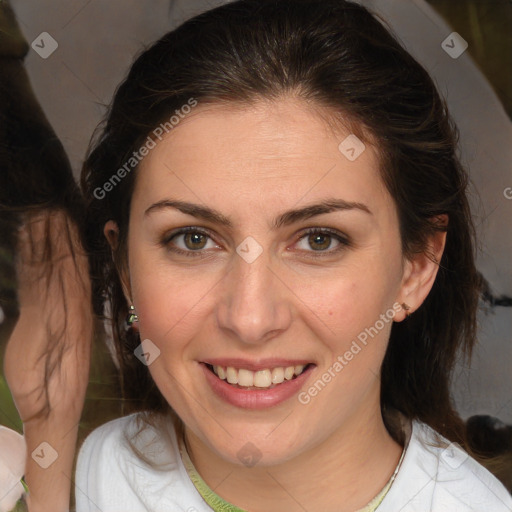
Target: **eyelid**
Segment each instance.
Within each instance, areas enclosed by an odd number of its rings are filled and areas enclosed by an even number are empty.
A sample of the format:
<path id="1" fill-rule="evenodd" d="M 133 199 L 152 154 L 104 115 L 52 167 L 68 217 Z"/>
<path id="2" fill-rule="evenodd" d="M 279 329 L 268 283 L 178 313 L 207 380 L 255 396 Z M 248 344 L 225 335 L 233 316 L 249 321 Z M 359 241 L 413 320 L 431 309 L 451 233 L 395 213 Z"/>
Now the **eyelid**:
<path id="1" fill-rule="evenodd" d="M 313 226 L 304 229 L 298 233 L 293 246 L 307 236 L 313 234 L 327 235 L 334 238 L 339 244 L 337 248 L 318 251 L 310 250 L 299 250 L 302 254 L 307 254 L 307 257 L 318 258 L 330 256 L 344 250 L 352 245 L 351 239 L 345 234 L 335 229 L 323 227 Z M 196 233 L 205 236 L 218 246 L 213 234 L 209 229 L 195 226 L 186 226 L 174 230 L 170 233 L 166 234 L 161 238 L 160 245 L 173 253 L 200 258 L 205 258 L 211 256 L 211 249 L 185 250 L 175 246 L 170 248 L 172 239 L 188 233 Z"/>
<path id="2" fill-rule="evenodd" d="M 345 234 L 335 229 L 331 228 L 313 227 L 309 227 L 302 231 L 299 235 L 295 243 L 297 243 L 307 236 L 313 234 L 327 235 L 334 238 L 339 242 L 339 246 L 336 248 L 323 251 L 316 251 L 312 250 L 308 251 L 301 251 L 313 257 L 319 257 L 331 255 L 343 250 L 352 245 L 351 239 Z"/>
<path id="3" fill-rule="evenodd" d="M 178 236 L 186 235 L 188 233 L 196 233 L 205 236 L 212 241 L 218 246 L 218 244 L 213 237 L 211 232 L 207 229 L 193 226 L 185 226 L 187 227 L 178 228 L 164 235 L 161 239 L 159 243 L 160 246 L 168 250 L 169 252 L 190 257 L 194 257 L 200 259 L 209 257 L 211 249 L 189 250 L 185 250 L 175 246 L 171 247 L 171 241 Z"/>
<path id="4" fill-rule="evenodd" d="M 162 238 L 162 243 L 169 243 L 174 237 L 184 234 L 191 233 L 197 233 L 208 237 L 213 240 L 213 233 L 209 230 L 205 228 L 192 226 L 184 226 L 186 227 L 177 228 L 169 233 L 166 233 Z"/>

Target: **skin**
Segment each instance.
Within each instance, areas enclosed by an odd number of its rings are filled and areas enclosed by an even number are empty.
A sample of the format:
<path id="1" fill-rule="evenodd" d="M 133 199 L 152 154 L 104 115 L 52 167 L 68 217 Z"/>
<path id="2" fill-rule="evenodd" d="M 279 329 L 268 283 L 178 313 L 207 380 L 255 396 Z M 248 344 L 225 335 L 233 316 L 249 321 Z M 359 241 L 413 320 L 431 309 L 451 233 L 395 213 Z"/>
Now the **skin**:
<path id="1" fill-rule="evenodd" d="M 23 424 L 23 432 L 27 448 L 25 478 L 29 491 L 26 501 L 30 512 L 47 511 L 63 512 L 69 510 L 71 482 L 73 478 L 73 463 L 80 419 L 88 381 L 90 356 L 94 321 L 91 303 L 91 287 L 88 278 L 88 260 L 81 247 L 77 229 L 64 212 L 44 212 L 27 217 L 19 232 L 16 268 L 17 272 L 20 315 L 6 347 L 4 359 L 4 373 Z M 47 219 L 51 222 L 49 240 L 52 250 L 52 259 L 48 260 L 44 252 L 47 241 L 44 226 Z M 38 461 L 49 462 L 50 450 L 40 447 L 43 442 L 49 444 L 58 455 L 49 467 L 43 467 Z M 58 362 L 49 376 L 46 370 Z M 70 240 L 63 234 L 70 230 Z M 47 271 L 50 266 L 52 270 L 51 276 Z M 46 385 L 48 397 L 43 392 Z M 38 460 L 37 455 L 46 457 Z"/>
<path id="2" fill-rule="evenodd" d="M 423 254 L 410 261 L 402 255 L 396 208 L 379 175 L 378 149 L 366 141 L 366 150 L 354 161 L 349 161 L 337 147 L 351 132 L 326 122 L 325 112 L 291 96 L 271 102 L 261 100 L 249 106 L 199 105 L 141 163 L 131 204 L 128 244 L 129 267 L 122 274 L 126 297 L 138 312 L 141 340 L 150 339 L 162 353 L 149 367 L 157 386 L 183 421 L 192 460 L 206 483 L 225 499 L 251 512 L 292 510 L 354 511 L 369 502 L 390 479 L 403 449 L 392 440 L 383 423 L 379 403 L 380 387 L 379 370 L 384 356 L 392 323 L 388 323 L 307 406 L 300 403 L 296 396 L 265 410 L 245 410 L 225 403 L 210 390 L 198 362 L 215 357 L 238 357 L 254 361 L 270 357 L 305 359 L 317 365 L 301 390 L 306 390 L 347 350 L 360 332 L 371 326 L 397 301 L 417 310 L 433 285 L 438 266 Z M 282 213 L 330 198 L 365 204 L 371 213 L 356 209 L 326 213 L 274 229 L 271 221 Z M 150 206 L 168 198 L 212 207 L 233 221 L 230 228 L 168 208 L 145 213 Z M 303 235 L 306 227 L 335 229 L 349 238 L 349 246 L 340 246 L 335 237 L 319 240 L 324 254 L 314 259 L 319 243 Z M 250 265 L 236 253 L 237 246 L 250 235 L 264 248 L 262 254 Z M 178 236 L 162 246 L 161 240 L 178 228 L 193 226 L 211 231 L 211 237 L 197 241 Z M 253 468 L 244 467 L 236 453 L 249 442 L 256 446 L 262 457 Z M 434 236 L 429 247 L 439 262 L 444 246 L 445 234 Z M 191 250 L 198 243 L 205 258 L 177 255 L 171 249 Z M 113 247 L 117 244 L 117 226 L 110 220 L 104 231 Z M 396 314 L 394 322 L 406 318 L 403 310 Z"/>

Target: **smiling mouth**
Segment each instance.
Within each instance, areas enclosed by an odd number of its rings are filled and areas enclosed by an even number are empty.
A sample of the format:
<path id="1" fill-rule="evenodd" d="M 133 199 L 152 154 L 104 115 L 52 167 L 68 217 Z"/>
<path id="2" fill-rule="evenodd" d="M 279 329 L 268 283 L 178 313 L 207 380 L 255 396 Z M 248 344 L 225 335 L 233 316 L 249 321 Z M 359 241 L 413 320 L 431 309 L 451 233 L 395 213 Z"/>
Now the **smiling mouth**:
<path id="1" fill-rule="evenodd" d="M 315 365 L 311 364 L 283 367 L 277 367 L 253 371 L 242 368 L 226 367 L 208 364 L 205 366 L 220 379 L 225 381 L 232 386 L 236 388 L 249 390 L 252 389 L 271 389 L 285 382 L 290 381 L 295 379 L 310 367 Z"/>

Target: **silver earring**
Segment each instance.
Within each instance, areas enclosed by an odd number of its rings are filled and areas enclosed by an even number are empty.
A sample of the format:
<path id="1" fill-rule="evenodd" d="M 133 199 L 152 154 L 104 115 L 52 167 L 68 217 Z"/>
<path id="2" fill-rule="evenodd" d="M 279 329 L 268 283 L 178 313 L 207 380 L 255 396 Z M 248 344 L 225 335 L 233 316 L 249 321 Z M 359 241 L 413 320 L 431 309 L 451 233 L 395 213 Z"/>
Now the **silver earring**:
<path id="1" fill-rule="evenodd" d="M 138 317 L 135 311 L 135 309 L 133 305 L 130 305 L 129 310 L 128 316 L 126 321 L 129 326 L 133 325 L 134 322 L 138 322 Z"/>

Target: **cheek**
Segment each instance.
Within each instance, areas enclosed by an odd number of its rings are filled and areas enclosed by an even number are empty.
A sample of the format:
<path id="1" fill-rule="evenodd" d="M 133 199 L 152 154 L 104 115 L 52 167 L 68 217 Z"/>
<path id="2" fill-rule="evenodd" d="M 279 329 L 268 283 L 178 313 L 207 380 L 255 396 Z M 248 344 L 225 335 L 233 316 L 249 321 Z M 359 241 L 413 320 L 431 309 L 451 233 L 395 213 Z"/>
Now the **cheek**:
<path id="1" fill-rule="evenodd" d="M 380 278 L 380 272 L 353 268 L 342 276 L 323 282 L 322 286 L 311 284 L 308 290 L 304 290 L 314 307 L 309 315 L 311 320 L 309 327 L 313 329 L 318 340 L 318 353 L 322 355 L 317 374 L 310 387 L 305 390 L 309 398 L 317 404 L 324 422 L 335 424 L 340 421 L 340 417 L 357 407 L 374 387 L 379 384 L 380 367 L 385 354 L 394 316 L 392 292 L 394 288 L 393 282 Z M 322 322 L 318 322 L 315 317 L 321 318 Z"/>
<path id="2" fill-rule="evenodd" d="M 381 366 L 386 350 L 395 312 L 392 307 L 400 277 L 400 269 L 396 266 L 390 266 L 377 257 L 361 258 L 332 275 L 332 278 L 319 281 L 309 281 L 309 286 L 302 291 L 309 298 L 303 302 L 313 305 L 310 326 L 317 325 L 316 336 L 322 343 L 325 351 L 316 379 L 328 381 L 329 391 L 320 397 L 318 403 L 324 403 L 326 417 L 334 421 L 344 408 L 354 407 L 378 381 Z M 333 402 L 345 406 L 335 410 L 329 406 Z M 314 321 L 315 316 L 319 317 L 323 322 Z M 317 389 L 312 389 L 312 394 L 317 393 Z"/>
<path id="3" fill-rule="evenodd" d="M 170 339 L 174 340 L 173 345 L 180 344 L 180 339 L 184 342 L 190 337 L 195 326 L 201 325 L 199 318 L 204 315 L 201 308 L 201 299 L 202 294 L 194 289 L 193 280 L 190 286 L 179 286 L 179 283 L 167 283 L 157 280 L 147 279 L 142 287 L 137 287 L 137 311 L 139 315 L 139 326 L 141 337 L 150 338 L 158 344 Z"/>
<path id="4" fill-rule="evenodd" d="M 141 339 L 149 338 L 163 350 L 176 349 L 185 343 L 193 334 L 192 330 L 201 324 L 199 317 L 205 315 L 203 310 L 207 301 L 207 297 L 214 285 L 214 280 L 209 277 L 198 279 L 190 269 L 185 271 L 173 269 L 172 273 L 167 265 L 157 262 L 138 254 L 135 251 L 130 260 L 131 281 L 133 293 L 133 297 L 139 317 L 139 327 Z M 168 343 L 169 339 L 173 340 L 172 344 Z"/>
<path id="5" fill-rule="evenodd" d="M 392 306 L 396 293 L 399 277 L 397 269 L 388 267 L 383 269 L 377 261 L 366 262 L 362 260 L 356 264 L 348 265 L 320 279 L 305 279 L 300 291 L 305 304 L 310 306 L 311 311 L 321 319 L 330 332 L 340 339 L 346 340 L 354 337 L 365 328 L 375 323 L 384 312 Z"/>

